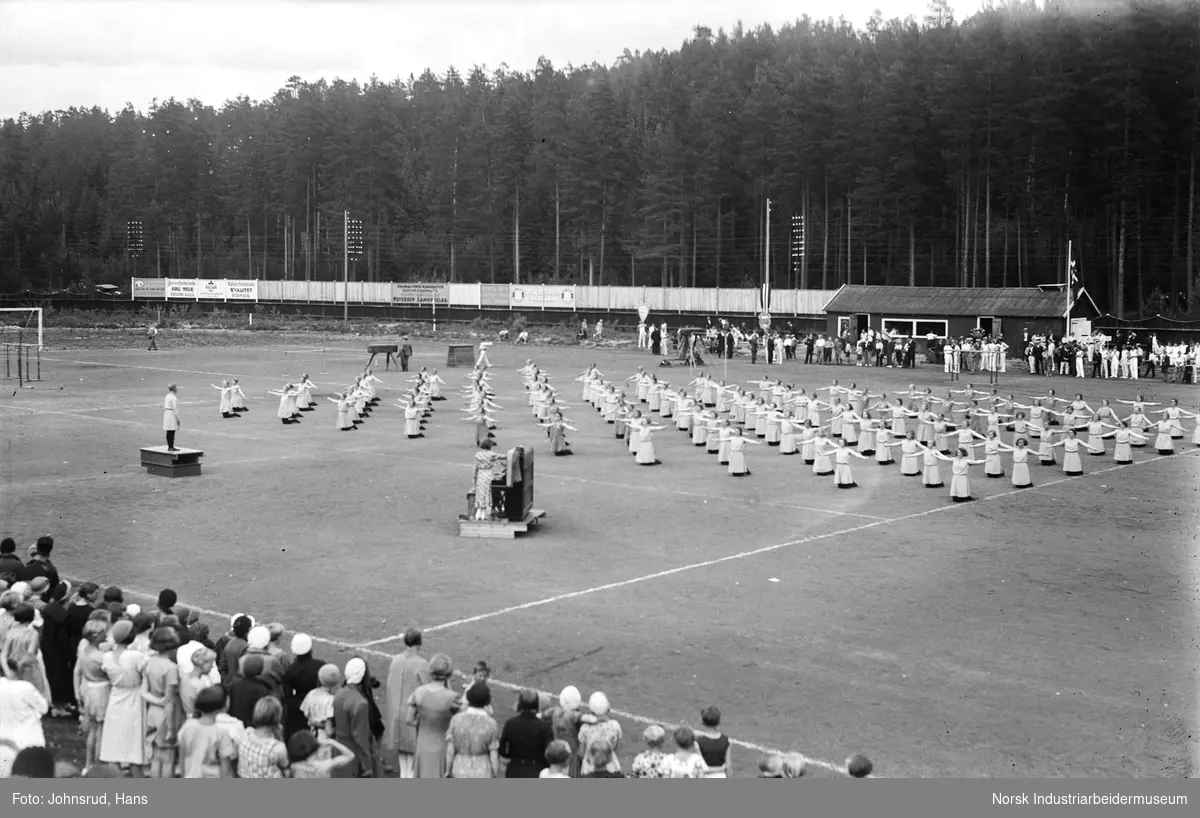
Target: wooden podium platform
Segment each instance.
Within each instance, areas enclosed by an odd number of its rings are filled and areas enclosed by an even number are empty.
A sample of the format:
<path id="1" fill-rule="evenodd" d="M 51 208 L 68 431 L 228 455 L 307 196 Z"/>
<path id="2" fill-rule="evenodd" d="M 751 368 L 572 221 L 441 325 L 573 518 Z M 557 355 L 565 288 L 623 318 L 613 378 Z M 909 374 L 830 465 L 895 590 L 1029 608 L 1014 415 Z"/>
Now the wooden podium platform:
<path id="1" fill-rule="evenodd" d="M 141 464 L 149 474 L 173 478 L 201 475 L 201 462 L 204 453 L 199 450 L 180 448 L 172 452 L 165 446 L 141 448 Z"/>
<path id="2" fill-rule="evenodd" d="M 475 363 L 475 349 L 474 345 L 452 344 L 448 346 L 447 367 L 473 367 Z"/>
<path id="3" fill-rule="evenodd" d="M 536 526 L 546 514 L 544 510 L 530 509 L 520 521 L 513 521 L 506 519 L 479 521 L 459 516 L 459 537 L 474 538 L 514 539 L 518 533 L 526 533 L 531 526 Z"/>
<path id="4" fill-rule="evenodd" d="M 394 359 L 399 366 L 399 360 L 398 355 L 399 349 L 399 345 L 395 344 L 372 344 L 367 347 L 367 351 L 370 357 L 367 363 L 368 368 L 372 366 L 375 359 L 378 354 L 385 354 L 385 370 L 390 370 L 390 366 Z"/>

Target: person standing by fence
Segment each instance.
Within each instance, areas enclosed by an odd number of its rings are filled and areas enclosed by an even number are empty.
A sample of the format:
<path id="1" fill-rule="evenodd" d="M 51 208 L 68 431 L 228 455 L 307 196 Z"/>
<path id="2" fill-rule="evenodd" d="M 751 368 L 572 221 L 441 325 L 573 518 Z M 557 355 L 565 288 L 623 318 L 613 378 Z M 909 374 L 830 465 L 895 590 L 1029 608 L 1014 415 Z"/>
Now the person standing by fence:
<path id="1" fill-rule="evenodd" d="M 156 338 L 158 334 L 158 329 L 156 325 L 152 324 L 147 328 L 147 336 L 149 344 L 148 347 L 148 351 L 157 351 Z"/>

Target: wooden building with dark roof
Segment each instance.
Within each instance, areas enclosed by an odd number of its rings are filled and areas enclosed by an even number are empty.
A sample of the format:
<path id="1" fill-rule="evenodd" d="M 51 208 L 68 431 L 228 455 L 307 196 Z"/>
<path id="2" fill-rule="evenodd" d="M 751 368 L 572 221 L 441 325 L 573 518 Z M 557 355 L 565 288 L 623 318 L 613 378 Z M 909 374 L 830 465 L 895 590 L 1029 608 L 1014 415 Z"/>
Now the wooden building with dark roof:
<path id="1" fill-rule="evenodd" d="M 963 288 L 845 285 L 838 290 L 826 306 L 827 332 L 839 334 L 847 330 L 855 337 L 866 328 L 920 338 L 932 336 L 939 338 L 968 336 L 977 329 L 1002 336 L 1012 350 L 1022 348 L 1024 333 L 1063 335 L 1068 330 L 1066 285 L 1023 288 Z M 1100 312 L 1086 291 L 1081 289 L 1070 311 L 1073 318 L 1097 318 Z"/>

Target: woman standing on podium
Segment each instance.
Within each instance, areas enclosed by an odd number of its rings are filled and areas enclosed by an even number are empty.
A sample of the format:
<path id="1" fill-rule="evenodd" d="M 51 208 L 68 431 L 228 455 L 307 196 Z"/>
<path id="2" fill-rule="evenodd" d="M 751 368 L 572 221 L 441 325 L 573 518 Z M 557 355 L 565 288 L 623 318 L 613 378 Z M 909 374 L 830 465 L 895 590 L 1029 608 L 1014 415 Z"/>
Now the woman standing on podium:
<path id="1" fill-rule="evenodd" d="M 177 385 L 172 383 L 168 387 L 168 391 L 164 401 L 163 428 L 165 432 L 168 451 L 174 452 L 179 450 L 175 447 L 175 436 L 181 425 L 177 407 Z"/>

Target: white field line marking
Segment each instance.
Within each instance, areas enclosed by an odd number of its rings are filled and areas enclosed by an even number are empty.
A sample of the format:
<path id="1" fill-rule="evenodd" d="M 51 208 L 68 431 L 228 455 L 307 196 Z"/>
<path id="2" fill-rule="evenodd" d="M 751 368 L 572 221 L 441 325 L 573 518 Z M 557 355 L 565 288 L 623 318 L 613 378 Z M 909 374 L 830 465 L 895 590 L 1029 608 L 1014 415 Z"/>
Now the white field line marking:
<path id="1" fill-rule="evenodd" d="M 346 641 L 311 635 L 313 641 L 352 653 L 364 654 L 389 661 L 394 658 L 394 654 L 355 645 Z M 658 724 L 671 731 L 680 726 L 668 722 L 614 709 L 611 713 L 622 719 L 645 725 Z M 195 612 L 219 620 L 225 629 L 232 618 L 232 614 L 221 612 L 182 603 Z M 805 756 L 806 763 L 825 770 L 846 775 L 845 767 L 822 760 Z M 741 748 L 762 753 L 778 753 L 782 751 L 742 740 L 730 739 L 730 743 Z M 119 586 L 126 597 L 137 597 L 156 604 L 158 595 Z M 488 683 L 515 693 L 531 688 L 527 685 L 519 685 L 502 681 L 493 677 Z M 532 688 L 554 700 L 558 698 L 553 692 Z M 77 587 L 83 580 L 78 578 L 63 576 Z M 104 587 L 104 583 L 93 577 L 92 581 Z M 463 680 L 469 678 L 460 672 L 455 673 Z M 295 633 L 296 629 L 288 629 Z"/>
<path id="2" fill-rule="evenodd" d="M 228 377 L 240 377 L 237 373 L 223 372 L 213 372 L 140 365 L 107 362 L 101 361 L 90 361 L 62 358 L 56 358 L 43 356 L 43 360 L 84 365 L 133 369 L 164 372 L 168 372 Z"/>
<path id="3" fill-rule="evenodd" d="M 125 405 L 101 405 L 84 408 L 74 409 L 73 412 L 126 411 L 130 411 L 136 409 L 162 408 L 162 401 L 151 404 Z M 177 401 L 177 406 L 212 405 L 213 401 Z"/>
<path id="4" fill-rule="evenodd" d="M 885 519 L 875 515 L 808 507 L 785 503 L 718 496 L 652 486 L 635 486 L 549 472 L 537 472 L 538 476 L 567 480 L 603 486 L 669 494 L 700 499 L 736 502 L 749 506 L 759 506 L 776 507 L 841 516 L 858 517 L 873 520 Z"/>
<path id="5" fill-rule="evenodd" d="M 806 536 L 801 538 L 694 563 L 590 588 L 561 594 L 481 614 L 422 628 L 424 632 L 435 632 L 492 619 L 509 614 L 621 588 L 712 566 L 867 530 L 881 526 L 917 519 L 973 505 L 1018 495 L 1026 496 L 1032 492 L 1080 479 L 1132 468 L 1145 464 L 1171 460 L 1172 456 L 1156 456 L 1127 465 L 1119 465 L 1092 471 L 1078 477 L 1064 477 L 1036 485 L 1031 489 L 1014 489 L 994 495 L 978 498 L 971 504 L 956 503 L 896 517 L 883 519 L 848 528 Z M 390 637 L 362 643 L 361 647 L 370 647 L 396 641 L 404 636 L 400 633 Z M 1198 453 L 1194 450 L 1173 456 L 1184 457 Z"/>
<path id="6" fill-rule="evenodd" d="M 655 487 L 643 487 L 629 484 L 609 483 L 571 475 L 544 472 L 543 476 L 547 478 L 609 486 L 614 488 L 638 492 L 649 491 L 746 506 L 755 505 L 801 510 L 838 516 L 852 516 L 887 522 L 881 518 L 869 515 L 815 508 L 765 501 L 750 504 L 742 498 L 718 495 L 709 495 Z M 390 453 L 376 450 L 334 446 L 308 442 L 309 449 L 420 462 L 465 469 L 473 469 L 473 463 L 416 456 L 400 452 Z M 99 410 L 88 409 L 77 412 L 60 411 L 0 403 L 0 408 L 16 412 L 26 412 L 61 416 L 154 429 L 159 428 L 159 424 L 118 418 L 106 418 L 80 413 Z M 201 439 L 207 434 L 236 439 L 264 443 L 270 442 L 261 437 L 199 426 L 195 436 Z M 116 411 L 126 407 L 112 406 L 104 409 Z M 189 432 L 196 427 L 186 427 Z M 148 407 L 160 407 L 159 403 Z"/>

